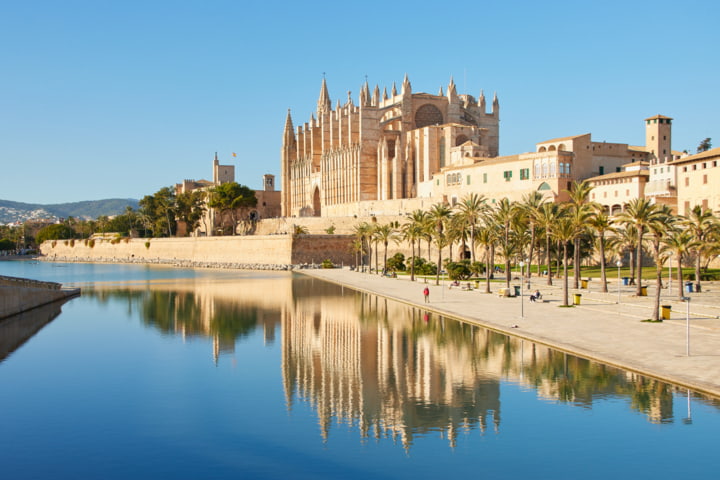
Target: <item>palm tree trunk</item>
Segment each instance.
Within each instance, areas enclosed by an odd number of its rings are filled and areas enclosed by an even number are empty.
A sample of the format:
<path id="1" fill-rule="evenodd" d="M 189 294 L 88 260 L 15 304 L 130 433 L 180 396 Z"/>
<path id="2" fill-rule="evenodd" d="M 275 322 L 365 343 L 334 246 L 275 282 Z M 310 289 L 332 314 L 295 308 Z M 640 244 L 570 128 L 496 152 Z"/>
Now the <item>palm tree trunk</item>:
<path id="1" fill-rule="evenodd" d="M 655 241 L 654 249 L 654 253 L 656 268 L 656 291 L 654 297 L 654 306 L 652 312 L 651 321 L 659 321 L 660 298 L 661 294 L 662 278 L 662 263 L 660 257 L 660 240 L 658 237 Z"/>
<path id="2" fill-rule="evenodd" d="M 415 280 L 414 268 L 415 264 L 415 249 L 414 244 L 415 246 L 415 242 L 413 239 L 411 242 L 411 263 L 410 268 L 411 272 L 411 281 Z"/>
<path id="3" fill-rule="evenodd" d="M 485 267 L 486 273 L 486 288 L 485 293 L 491 293 L 490 284 L 491 269 L 490 262 L 490 257 L 491 249 L 487 247 L 486 246 L 485 253 L 486 262 L 485 260 L 486 269 Z"/>
<path id="4" fill-rule="evenodd" d="M 552 270 L 550 250 L 550 237 L 547 233 L 546 242 L 546 249 L 545 256 L 546 254 L 547 274 L 547 282 L 546 282 L 548 286 L 552 286 Z"/>
<path id="5" fill-rule="evenodd" d="M 682 265 L 682 255 L 678 255 L 677 275 L 678 291 L 678 300 L 682 300 L 683 296 L 684 298 L 683 292 L 683 288 Z"/>
<path id="6" fill-rule="evenodd" d="M 637 275 L 636 292 L 636 296 L 641 296 L 642 292 L 642 246 L 643 230 L 642 226 L 638 226 L 638 241 L 636 259 L 636 269 Z"/>
<path id="7" fill-rule="evenodd" d="M 695 279 L 696 287 L 697 291 L 700 291 L 700 283 L 701 261 L 701 257 L 699 249 L 696 252 L 695 273 Z"/>
<path id="8" fill-rule="evenodd" d="M 528 261 L 527 278 L 530 279 L 531 277 L 531 266 L 533 258 L 534 249 L 535 243 L 535 228 L 534 224 L 531 224 L 531 236 L 528 255 Z M 538 270 L 540 267 L 538 264 Z"/>
<path id="9" fill-rule="evenodd" d="M 580 238 L 578 237 L 573 240 L 574 251 L 573 254 L 573 259 L 574 289 L 579 289 L 580 265 Z"/>
<path id="10" fill-rule="evenodd" d="M 563 285 L 563 306 L 569 306 L 568 297 L 568 272 L 567 263 L 568 259 L 567 250 L 567 242 L 564 242 L 563 249 L 563 270 L 564 274 Z"/>
<path id="11" fill-rule="evenodd" d="M 608 292 L 607 284 L 606 271 L 606 263 L 604 243 L 604 235 L 600 233 L 599 242 L 600 246 L 601 276 L 601 290 L 604 294 Z"/>
<path id="12" fill-rule="evenodd" d="M 436 285 L 439 285 L 439 280 L 441 268 L 441 255 L 442 249 L 438 244 L 438 256 L 436 272 Z"/>

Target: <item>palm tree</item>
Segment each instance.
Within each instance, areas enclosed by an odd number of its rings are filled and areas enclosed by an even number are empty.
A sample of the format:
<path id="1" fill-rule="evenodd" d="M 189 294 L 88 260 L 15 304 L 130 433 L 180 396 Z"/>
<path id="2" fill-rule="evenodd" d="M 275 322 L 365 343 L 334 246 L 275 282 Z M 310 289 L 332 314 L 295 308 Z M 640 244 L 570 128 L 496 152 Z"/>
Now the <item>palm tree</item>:
<path id="1" fill-rule="evenodd" d="M 452 216 L 452 211 L 448 206 L 442 203 L 437 203 L 432 206 L 428 214 L 429 222 L 434 225 L 434 231 L 433 235 L 438 251 L 438 255 L 436 277 L 436 285 L 439 285 L 439 278 L 441 269 L 442 253 L 442 249 L 447 243 L 445 232 L 446 227 Z"/>
<path id="2" fill-rule="evenodd" d="M 571 216 L 567 215 L 566 208 L 558 217 L 555 224 L 555 227 L 552 232 L 553 237 L 559 242 L 562 247 L 563 253 L 563 301 L 562 306 L 569 306 L 568 297 L 568 244 L 575 239 L 577 230 L 576 226 Z"/>
<path id="3" fill-rule="evenodd" d="M 517 252 L 517 243 L 515 242 L 514 233 L 511 229 L 512 224 L 519 211 L 518 203 L 510 202 L 507 198 L 503 198 L 498 203 L 493 213 L 492 217 L 495 223 L 501 228 L 502 234 L 499 242 L 504 260 L 505 264 L 506 288 L 510 287 L 511 274 L 510 267 L 512 258 Z"/>
<path id="4" fill-rule="evenodd" d="M 545 255 L 547 275 L 547 285 L 552 286 L 552 265 L 550 256 L 551 248 L 551 241 L 553 238 L 553 231 L 558 220 L 562 213 L 561 207 L 557 204 L 548 202 L 541 205 L 537 212 L 536 220 L 537 222 L 537 227 L 544 232 L 545 240 Z"/>
<path id="5" fill-rule="evenodd" d="M 478 230 L 476 238 L 479 244 L 483 246 L 485 251 L 484 255 L 485 261 L 485 272 L 486 288 L 485 293 L 491 293 L 490 284 L 490 279 L 494 266 L 491 259 L 492 257 L 492 250 L 497 239 L 496 230 L 487 224 Z"/>
<path id="6" fill-rule="evenodd" d="M 568 192 L 570 196 L 569 204 L 571 208 L 572 216 L 576 229 L 576 234 L 573 239 L 574 249 L 573 264 L 574 280 L 574 287 L 576 290 L 579 286 L 581 260 L 580 241 L 585 229 L 587 219 L 590 213 L 588 205 L 588 198 L 592 188 L 588 182 L 584 180 L 580 182 L 574 182 L 571 189 Z"/>
<path id="7" fill-rule="evenodd" d="M 458 205 L 458 214 L 454 216 L 464 225 L 469 232 L 471 257 L 471 262 L 476 262 L 475 251 L 475 244 L 477 227 L 484 213 L 489 209 L 484 196 L 476 193 L 471 193 L 462 199 Z"/>
<path id="8" fill-rule="evenodd" d="M 656 270 L 656 289 L 654 299 L 654 305 L 651 316 L 652 321 L 659 321 L 660 297 L 662 285 L 662 272 L 664 263 L 668 256 L 668 250 L 664 250 L 662 241 L 675 220 L 672 214 L 670 207 L 666 205 L 653 204 L 652 220 L 647 225 L 648 231 L 651 235 L 652 252 Z"/>
<path id="9" fill-rule="evenodd" d="M 636 198 L 629 202 L 624 212 L 619 215 L 619 220 L 627 225 L 634 225 L 637 230 L 637 238 L 636 265 L 637 280 L 636 296 L 642 296 L 642 247 L 644 236 L 649 225 L 657 220 L 656 218 L 659 214 L 658 211 L 651 202 L 651 200 L 646 198 Z"/>
<path id="10" fill-rule="evenodd" d="M 674 228 L 669 230 L 662 240 L 666 249 L 674 254 L 677 260 L 677 269 L 678 301 L 684 297 L 683 292 L 682 263 L 683 257 L 696 246 L 692 233 L 688 229 Z"/>
<path id="11" fill-rule="evenodd" d="M 710 209 L 697 205 L 691 209 L 683 223 L 691 233 L 696 243 L 693 249 L 695 256 L 695 280 L 697 289 L 699 292 L 701 288 L 700 281 L 700 275 L 702 255 L 707 240 L 711 233 L 718 228 L 717 220 Z"/>
<path id="12" fill-rule="evenodd" d="M 360 263 L 363 273 L 365 270 L 364 253 L 370 253 L 370 243 L 368 240 L 371 234 L 372 228 L 367 222 L 362 222 L 354 227 L 354 234 L 356 238 L 360 240 L 361 245 L 360 254 L 361 261 Z"/>
<path id="13" fill-rule="evenodd" d="M 615 236 L 611 238 L 609 243 L 611 248 L 615 251 L 619 259 L 623 258 L 626 250 L 629 254 L 630 277 L 635 279 L 635 265 L 636 267 L 635 257 L 637 249 L 638 239 L 638 232 L 636 227 L 630 224 L 626 224 L 619 228 L 615 227 Z M 619 216 L 614 217 L 614 221 L 617 225 L 620 220 Z"/>
<path id="14" fill-rule="evenodd" d="M 374 237 L 384 245 L 384 253 L 383 270 L 387 270 L 387 248 L 390 241 L 396 239 L 395 230 L 392 224 L 386 224 L 384 225 L 379 225 L 376 227 Z"/>
<path id="15" fill-rule="evenodd" d="M 605 213 L 604 208 L 597 204 L 593 205 L 593 213 L 588 219 L 588 225 L 597 233 L 596 242 L 599 250 L 601 270 L 601 291 L 607 294 L 606 260 L 606 256 L 605 252 L 606 248 L 606 233 L 615 231 L 613 227 L 614 221 L 610 216 Z"/>
<path id="16" fill-rule="evenodd" d="M 415 281 L 415 242 L 419 242 L 423 237 L 423 226 L 426 221 L 427 213 L 418 209 L 409 214 L 409 221 L 402 226 L 402 234 L 404 239 L 410 242 L 411 246 L 411 258 L 410 265 L 411 281 Z"/>
<path id="17" fill-rule="evenodd" d="M 524 196 L 522 202 L 522 207 L 525 212 L 530 233 L 530 239 L 528 257 L 530 264 L 532 264 L 534 249 L 537 240 L 536 229 L 538 223 L 538 217 L 541 206 L 545 203 L 545 199 L 544 195 L 537 191 L 533 191 Z M 530 265 L 528 265 L 527 274 L 528 280 L 531 276 L 531 270 Z M 540 263 L 538 260 L 538 270 L 540 267 Z"/>

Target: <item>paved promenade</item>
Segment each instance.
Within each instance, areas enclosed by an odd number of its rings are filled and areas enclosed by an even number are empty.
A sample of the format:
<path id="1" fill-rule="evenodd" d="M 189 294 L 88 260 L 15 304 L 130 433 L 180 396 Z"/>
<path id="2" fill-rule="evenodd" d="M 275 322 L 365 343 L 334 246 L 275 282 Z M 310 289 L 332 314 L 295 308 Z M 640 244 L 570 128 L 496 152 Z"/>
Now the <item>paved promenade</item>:
<path id="1" fill-rule="evenodd" d="M 547 287 L 545 278 L 532 277 L 531 289 L 539 288 L 543 297 L 542 302 L 530 302 L 527 284 L 523 288 L 523 297 L 504 298 L 496 294 L 505 283 L 492 283 L 493 294 L 484 293 L 484 283 L 480 282 L 480 289 L 469 291 L 456 287 L 436 286 L 434 280 L 428 280 L 430 303 L 424 304 L 422 290 L 426 286 L 423 279 L 410 282 L 409 277 L 387 278 L 372 274 L 356 272 L 346 269 L 301 270 L 302 273 L 367 292 L 391 298 L 442 314 L 547 345 L 565 351 L 644 374 L 715 396 L 720 396 L 720 282 L 703 282 L 703 293 L 691 293 L 689 322 L 687 322 L 687 303 L 677 300 L 676 282 L 671 291 L 662 289 L 661 304 L 672 306 L 670 319 L 658 324 L 640 321 L 649 318 L 653 303 L 654 287 L 649 285 L 647 297 L 635 297 L 635 287 L 621 285 L 618 304 L 618 280 L 610 280 L 608 293 L 600 293 L 600 281 L 588 281 L 588 289 L 570 290 L 570 304 L 575 293 L 582 294 L 580 305 L 570 308 L 560 308 L 562 301 L 562 281 L 554 279 L 555 286 Z M 686 355 L 688 324 L 690 355 Z M 517 280 L 510 285 L 520 285 Z"/>

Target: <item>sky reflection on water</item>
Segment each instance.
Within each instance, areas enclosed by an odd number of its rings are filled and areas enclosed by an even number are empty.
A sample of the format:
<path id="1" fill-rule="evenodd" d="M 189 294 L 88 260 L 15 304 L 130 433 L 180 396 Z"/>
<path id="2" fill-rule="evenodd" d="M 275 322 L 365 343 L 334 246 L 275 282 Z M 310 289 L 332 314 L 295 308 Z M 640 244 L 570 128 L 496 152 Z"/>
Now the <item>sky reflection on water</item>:
<path id="1" fill-rule="evenodd" d="M 405 477 L 429 478 L 452 473 L 503 478 L 575 478 L 580 471 L 584 477 L 665 477 L 675 473 L 707 475 L 715 466 L 711 444 L 719 425 L 718 402 L 659 382 L 376 297 L 295 274 L 199 271 L 133 268 L 103 271 L 97 284 L 90 268 L 72 275 L 86 286 L 82 297 L 65 304 L 59 317 L 56 312 L 38 312 L 39 332 L 24 332 L 0 322 L 0 337 L 16 344 L 0 363 L 0 460 L 11 478 L 71 477 L 136 478 L 222 478 L 239 475 L 258 478 Z M 694 461 L 685 465 L 676 458 L 690 454 Z"/>

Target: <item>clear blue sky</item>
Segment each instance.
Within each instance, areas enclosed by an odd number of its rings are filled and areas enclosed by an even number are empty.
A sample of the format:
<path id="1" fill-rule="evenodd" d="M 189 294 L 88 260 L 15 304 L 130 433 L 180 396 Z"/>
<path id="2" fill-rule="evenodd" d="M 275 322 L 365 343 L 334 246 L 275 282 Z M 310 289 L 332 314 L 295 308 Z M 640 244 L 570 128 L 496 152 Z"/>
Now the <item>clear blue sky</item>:
<path id="1" fill-rule="evenodd" d="M 710 136 L 720 146 L 719 39 L 716 27 L 720 12 L 717 1 L 487 2 L 461 0 L 447 3 L 391 1 L 340 2 L 236 1 L 104 1 L 0 0 L 0 199 L 36 203 L 56 203 L 107 198 L 138 198 L 185 179 L 211 178 L 211 162 L 217 150 L 222 163 L 235 163 L 238 182 L 260 189 L 263 173 L 279 174 L 280 145 L 288 107 L 296 126 L 308 120 L 316 105 L 324 71 L 334 104 L 351 90 L 355 101 L 364 79 L 389 89 L 407 73 L 415 92 L 435 93 L 453 77 L 459 93 L 499 95 L 501 114 L 500 146 L 502 156 L 534 150 L 536 141 L 590 132 L 595 140 L 644 145 L 644 118 L 657 114 L 673 116 L 673 149 L 694 151 L 702 139 Z"/>

